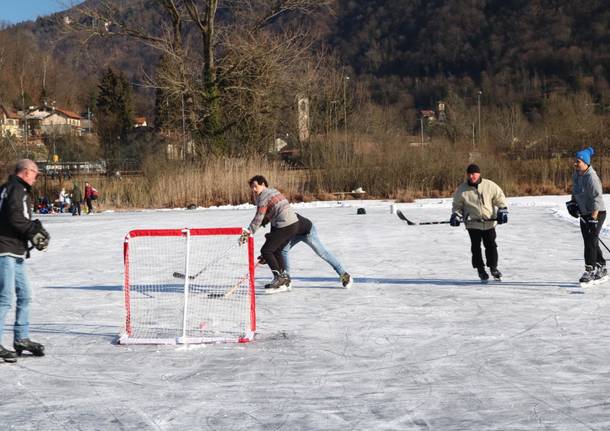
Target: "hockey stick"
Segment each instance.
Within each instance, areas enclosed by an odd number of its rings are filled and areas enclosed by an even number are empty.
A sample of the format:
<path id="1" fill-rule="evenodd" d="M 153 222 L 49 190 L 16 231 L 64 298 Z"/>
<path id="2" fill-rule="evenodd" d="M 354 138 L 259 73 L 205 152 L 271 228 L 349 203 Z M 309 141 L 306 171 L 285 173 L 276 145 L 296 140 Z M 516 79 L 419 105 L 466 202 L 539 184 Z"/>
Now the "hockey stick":
<path id="1" fill-rule="evenodd" d="M 234 294 L 244 280 L 250 275 L 249 272 L 248 272 L 239 279 L 233 286 L 223 293 L 211 293 L 207 294 L 208 298 L 228 298 Z M 254 267 L 255 269 L 261 264 L 258 261 Z"/>
<path id="2" fill-rule="evenodd" d="M 193 280 L 209 269 L 212 266 L 224 258 L 231 250 L 240 245 L 238 244 L 228 248 L 222 253 L 221 253 L 219 257 L 202 268 L 194 274 L 189 276 L 189 280 Z M 172 274 L 173 278 L 184 279 L 186 274 L 177 271 Z"/>
<path id="3" fill-rule="evenodd" d="M 416 225 L 427 225 L 444 224 L 448 224 L 451 222 L 449 221 L 436 221 L 416 222 L 412 221 L 407 218 L 401 210 L 397 210 L 397 214 L 400 219 L 406 222 L 407 222 L 407 224 L 411 226 Z M 498 221 L 495 219 L 483 219 L 475 220 L 467 218 L 465 221 L 485 222 Z"/>
<path id="4" fill-rule="evenodd" d="M 608 252 L 610 252 L 610 250 L 602 240 L 599 236 L 598 234 L 597 236 L 599 243 L 601 243 Z M 586 227 L 587 222 L 582 216 L 579 216 L 580 222 L 585 224 Z"/>

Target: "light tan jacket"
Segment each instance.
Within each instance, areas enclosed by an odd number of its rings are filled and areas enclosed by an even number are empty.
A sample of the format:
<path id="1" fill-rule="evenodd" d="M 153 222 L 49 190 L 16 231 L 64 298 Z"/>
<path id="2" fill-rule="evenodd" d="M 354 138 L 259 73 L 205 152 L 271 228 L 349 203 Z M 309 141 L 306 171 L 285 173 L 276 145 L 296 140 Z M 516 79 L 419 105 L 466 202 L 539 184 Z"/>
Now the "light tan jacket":
<path id="1" fill-rule="evenodd" d="M 488 230 L 494 228 L 496 224 L 496 209 L 507 207 L 506 198 L 501 188 L 492 181 L 483 178 L 478 185 L 472 186 L 466 181 L 459 186 L 453 197 L 452 212 L 457 212 L 464 218 L 466 227 L 470 229 Z"/>

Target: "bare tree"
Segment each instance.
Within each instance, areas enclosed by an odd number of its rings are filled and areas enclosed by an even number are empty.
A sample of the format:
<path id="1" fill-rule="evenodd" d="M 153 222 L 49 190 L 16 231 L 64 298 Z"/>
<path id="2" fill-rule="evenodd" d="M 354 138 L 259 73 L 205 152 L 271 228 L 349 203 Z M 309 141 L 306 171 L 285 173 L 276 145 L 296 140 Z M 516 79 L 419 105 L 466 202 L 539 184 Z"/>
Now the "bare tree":
<path id="1" fill-rule="evenodd" d="M 117 7 L 115 2 L 104 0 L 97 9 L 81 7 L 80 12 L 90 20 L 78 29 L 85 32 L 86 37 L 128 37 L 149 45 L 161 53 L 164 65 L 150 80 L 150 84 L 160 90 L 168 105 L 183 106 L 188 125 L 203 146 L 200 150 L 223 154 L 235 149 L 227 143 L 227 136 L 240 127 L 249 134 L 252 123 L 259 125 L 260 119 L 269 113 L 276 95 L 289 88 L 281 88 L 291 69 L 293 75 L 299 60 L 305 64 L 308 34 L 307 30 L 291 27 L 286 29 L 279 25 L 281 19 L 291 13 L 311 15 L 327 9 L 331 0 L 277 0 L 272 2 L 259 0 L 156 0 L 142 3 L 155 3 L 162 8 L 164 20 L 161 27 L 152 32 L 124 20 L 121 7 Z M 216 20 L 219 10 L 223 10 L 223 22 L 219 25 Z M 197 40 L 192 39 L 191 35 L 198 35 Z"/>

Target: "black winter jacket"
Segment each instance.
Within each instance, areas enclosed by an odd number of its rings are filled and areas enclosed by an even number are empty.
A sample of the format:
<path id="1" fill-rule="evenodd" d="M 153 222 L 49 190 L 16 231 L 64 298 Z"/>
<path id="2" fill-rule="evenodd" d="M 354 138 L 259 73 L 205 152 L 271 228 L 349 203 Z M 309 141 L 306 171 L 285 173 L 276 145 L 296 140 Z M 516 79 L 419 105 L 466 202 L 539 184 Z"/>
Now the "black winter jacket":
<path id="1" fill-rule="evenodd" d="M 31 186 L 17 176 L 11 175 L 6 183 L 0 186 L 0 256 L 11 256 L 19 258 L 26 257 L 28 249 L 28 242 L 35 234 L 39 229 L 37 224 L 32 222 L 31 218 L 32 214 L 31 191 Z"/>

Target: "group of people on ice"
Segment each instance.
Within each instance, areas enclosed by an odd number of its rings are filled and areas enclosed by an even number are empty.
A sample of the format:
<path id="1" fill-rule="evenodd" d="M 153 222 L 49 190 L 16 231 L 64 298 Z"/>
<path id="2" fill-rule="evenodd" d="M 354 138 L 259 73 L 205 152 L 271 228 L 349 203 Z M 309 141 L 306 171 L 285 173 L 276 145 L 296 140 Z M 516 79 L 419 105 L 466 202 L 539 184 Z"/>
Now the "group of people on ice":
<path id="1" fill-rule="evenodd" d="M 459 226 L 463 220 L 470 237 L 473 268 L 477 269 L 480 279 L 484 282 L 490 279 L 485 267 L 487 266 L 494 279 L 500 280 L 502 275 L 498 268 L 498 258 L 495 225 L 508 223 L 508 210 L 505 196 L 501 188 L 492 181 L 482 178 L 479 166 L 471 163 L 467 169 L 465 182 L 459 186 L 454 195 L 450 222 L 451 226 Z M 606 213 L 601 182 L 591 163 L 594 150 L 591 146 L 575 153 L 572 194 L 571 200 L 565 204 L 570 215 L 580 220 L 580 228 L 584 242 L 585 271 L 579 281 L 582 286 L 600 283 L 608 280 L 606 263 L 599 245 L 599 235 L 606 217 Z M 483 259 L 481 248 L 481 241 L 484 245 L 486 265 Z"/>
<path id="2" fill-rule="evenodd" d="M 87 214 L 91 214 L 94 210 L 93 205 L 93 201 L 97 199 L 98 193 L 96 189 L 88 182 L 85 183 L 84 195 L 77 182 L 75 181 L 71 192 L 67 192 L 64 186 L 56 196 L 58 197 L 53 203 L 45 196 L 39 198 L 34 211 L 40 214 L 61 213 L 69 212 L 74 216 L 80 216 L 82 212 L 82 202 L 86 203 L 87 207 Z"/>
<path id="3" fill-rule="evenodd" d="M 39 220 L 32 220 L 32 188 L 39 175 L 38 167 L 31 159 L 17 161 L 14 172 L 0 188 L 0 358 L 7 362 L 16 362 L 17 356 L 27 351 L 36 356 L 44 356 L 44 346 L 29 338 L 29 311 L 31 300 L 31 289 L 25 270 L 25 262 L 33 248 L 44 250 L 49 246 L 50 236 Z M 314 223 L 296 212 L 278 189 L 270 188 L 266 178 L 258 174 L 249 180 L 249 185 L 256 198 L 256 213 L 248 227 L 244 229 L 238 243 L 243 244 L 261 227 L 270 224 L 271 228 L 261 249 L 260 263 L 269 265 L 273 275 L 273 281 L 265 286 L 265 290 L 272 293 L 290 290 L 291 284 L 288 254 L 291 248 L 300 242 L 307 244 L 337 272 L 342 288 L 350 288 L 353 282 L 352 277 L 333 254 L 320 241 Z M 457 226 L 464 223 L 471 240 L 472 263 L 482 281 L 490 279 L 486 267 L 494 278 L 500 279 L 502 275 L 499 269 L 495 225 L 508 223 L 508 210 L 504 193 L 493 181 L 483 178 L 478 164 L 470 164 L 466 172 L 466 181 L 460 185 L 454 195 L 450 225 Z M 580 227 L 584 243 L 585 271 L 580 281 L 583 286 L 608 280 L 605 260 L 599 245 L 599 234 L 606 217 L 601 181 L 591 165 L 594 149 L 590 147 L 575 153 L 572 198 L 567 204 L 568 213 L 580 220 Z M 11 307 L 15 295 L 16 305 L 13 342 L 14 352 L 1 346 L 5 318 Z M 485 250 L 485 261 L 481 249 L 481 241 Z"/>

